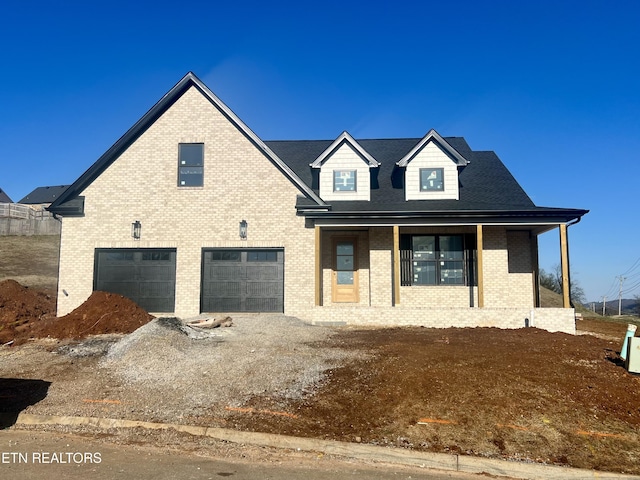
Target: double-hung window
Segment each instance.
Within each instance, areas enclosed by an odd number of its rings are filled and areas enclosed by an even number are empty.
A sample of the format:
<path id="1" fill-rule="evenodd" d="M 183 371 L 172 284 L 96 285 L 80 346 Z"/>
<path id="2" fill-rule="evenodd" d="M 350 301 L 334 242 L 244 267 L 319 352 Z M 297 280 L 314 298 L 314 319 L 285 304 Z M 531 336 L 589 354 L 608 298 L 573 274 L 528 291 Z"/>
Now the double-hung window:
<path id="1" fill-rule="evenodd" d="M 199 187 L 203 186 L 204 144 L 200 143 L 179 143 L 178 168 L 178 187 Z"/>
<path id="2" fill-rule="evenodd" d="M 468 283 L 469 273 L 469 267 L 465 253 L 464 235 L 403 235 L 401 255 L 402 259 L 401 268 L 402 285 L 464 285 Z"/>

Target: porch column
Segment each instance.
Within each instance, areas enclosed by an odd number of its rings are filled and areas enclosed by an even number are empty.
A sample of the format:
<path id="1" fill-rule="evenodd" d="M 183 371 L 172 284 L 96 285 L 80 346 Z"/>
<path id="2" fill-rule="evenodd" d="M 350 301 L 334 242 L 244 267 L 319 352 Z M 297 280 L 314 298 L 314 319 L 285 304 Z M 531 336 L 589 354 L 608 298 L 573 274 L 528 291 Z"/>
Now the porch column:
<path id="1" fill-rule="evenodd" d="M 484 305 L 484 293 L 483 270 L 483 227 L 480 223 L 477 226 L 477 269 L 478 291 L 478 307 L 483 309 Z"/>
<path id="2" fill-rule="evenodd" d="M 560 224 L 560 237 L 561 259 L 562 288 L 563 300 L 563 308 L 571 308 L 570 299 L 569 263 L 568 256 L 567 226 L 566 224 Z"/>
<path id="3" fill-rule="evenodd" d="M 540 296 L 539 273 L 539 264 L 538 241 L 538 235 L 531 232 L 531 255 L 532 265 L 533 289 L 534 307 L 539 308 L 540 306 Z"/>
<path id="4" fill-rule="evenodd" d="M 400 253 L 399 230 L 399 226 L 394 224 L 393 229 L 393 305 L 400 305 Z"/>
<path id="5" fill-rule="evenodd" d="M 315 225 L 315 294 L 315 306 L 322 306 L 322 255 L 321 234 L 321 230 L 319 225 Z"/>

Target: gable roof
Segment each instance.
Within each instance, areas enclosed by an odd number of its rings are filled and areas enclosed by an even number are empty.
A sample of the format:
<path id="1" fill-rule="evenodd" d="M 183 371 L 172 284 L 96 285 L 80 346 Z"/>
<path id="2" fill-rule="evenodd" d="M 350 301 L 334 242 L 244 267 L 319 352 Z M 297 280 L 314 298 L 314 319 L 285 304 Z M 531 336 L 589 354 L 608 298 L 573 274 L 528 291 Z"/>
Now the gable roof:
<path id="1" fill-rule="evenodd" d="M 468 159 L 463 156 L 450 144 L 432 128 L 404 157 L 397 162 L 398 167 L 406 167 L 411 160 L 429 143 L 435 143 L 459 166 L 465 166 L 469 163 Z"/>
<path id="2" fill-rule="evenodd" d="M 379 162 L 379 168 L 372 170 L 371 195 L 369 201 L 331 201 L 327 208 L 321 209 L 300 196 L 296 206 L 299 213 L 308 217 L 356 218 L 364 219 L 401 218 L 441 219 L 468 218 L 477 221 L 501 218 L 508 222 L 519 219 L 536 217 L 539 221 L 552 222 L 562 222 L 575 220 L 585 214 L 587 210 L 537 207 L 493 151 L 472 151 L 463 137 L 442 137 L 442 142 L 464 159 L 467 165 L 459 174 L 459 200 L 405 200 L 404 189 L 404 169 L 398 165 L 402 159 L 406 159 L 422 145 L 426 143 L 424 138 L 375 139 L 362 139 L 357 142 Z M 331 144 L 330 140 L 310 141 L 270 141 L 266 142 L 296 173 L 303 180 L 317 189 L 309 162 L 309 158 L 315 158 Z"/>
<path id="3" fill-rule="evenodd" d="M 1 189 L 0 190 L 0 203 L 13 203 L 9 196 Z"/>
<path id="4" fill-rule="evenodd" d="M 368 163 L 369 167 L 378 167 L 380 164 L 364 149 L 362 147 L 348 132 L 344 131 L 338 138 L 321 153 L 315 161 L 309 165 L 313 168 L 320 168 L 323 162 L 341 146 L 344 144 L 349 144 L 354 150 L 354 151 L 360 155 L 362 159 Z"/>
<path id="5" fill-rule="evenodd" d="M 191 87 L 195 87 L 206 98 L 260 150 L 300 191 L 306 198 L 319 205 L 325 205 L 322 200 L 309 186 L 299 179 L 286 163 L 281 160 L 263 141 L 192 72 L 189 72 L 170 90 L 86 171 L 61 195 L 52 204 L 48 210 L 54 213 L 63 213 L 67 210 L 62 205 L 66 202 L 73 200 L 103 172 L 163 114 Z"/>
<path id="6" fill-rule="evenodd" d="M 65 192 L 70 185 L 62 185 L 60 186 L 46 186 L 38 187 L 31 192 L 19 201 L 18 203 L 25 204 L 51 204 Z"/>

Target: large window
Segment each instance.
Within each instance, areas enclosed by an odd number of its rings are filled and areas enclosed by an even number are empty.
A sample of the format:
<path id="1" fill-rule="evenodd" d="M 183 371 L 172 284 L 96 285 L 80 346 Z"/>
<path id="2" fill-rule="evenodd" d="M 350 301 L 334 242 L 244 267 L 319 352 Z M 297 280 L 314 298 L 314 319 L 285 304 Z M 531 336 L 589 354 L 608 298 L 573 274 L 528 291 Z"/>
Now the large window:
<path id="1" fill-rule="evenodd" d="M 199 187 L 203 186 L 203 175 L 204 145 L 201 143 L 185 143 L 179 145 L 178 174 L 178 186 L 183 187 Z"/>
<path id="2" fill-rule="evenodd" d="M 469 284 L 469 279 L 473 282 L 471 257 L 465 249 L 465 237 L 461 235 L 403 235 L 401 239 L 402 246 L 401 251 L 401 269 L 402 285 L 462 285 Z"/>

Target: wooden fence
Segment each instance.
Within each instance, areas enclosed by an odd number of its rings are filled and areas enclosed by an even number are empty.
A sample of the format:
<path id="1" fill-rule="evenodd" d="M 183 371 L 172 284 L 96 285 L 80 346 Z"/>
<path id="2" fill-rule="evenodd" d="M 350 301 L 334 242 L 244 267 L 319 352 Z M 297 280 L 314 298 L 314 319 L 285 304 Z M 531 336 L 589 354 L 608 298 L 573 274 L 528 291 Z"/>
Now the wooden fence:
<path id="1" fill-rule="evenodd" d="M 13 235 L 59 235 L 61 230 L 61 225 L 59 220 L 55 219 L 51 213 L 45 210 L 39 210 L 33 209 L 26 205 L 11 203 L 0 203 L 0 236 Z"/>
<path id="2" fill-rule="evenodd" d="M 26 205 L 14 203 L 0 203 L 0 218 L 30 219 L 35 219 L 52 218 L 53 214 L 43 209 L 36 210 Z"/>

